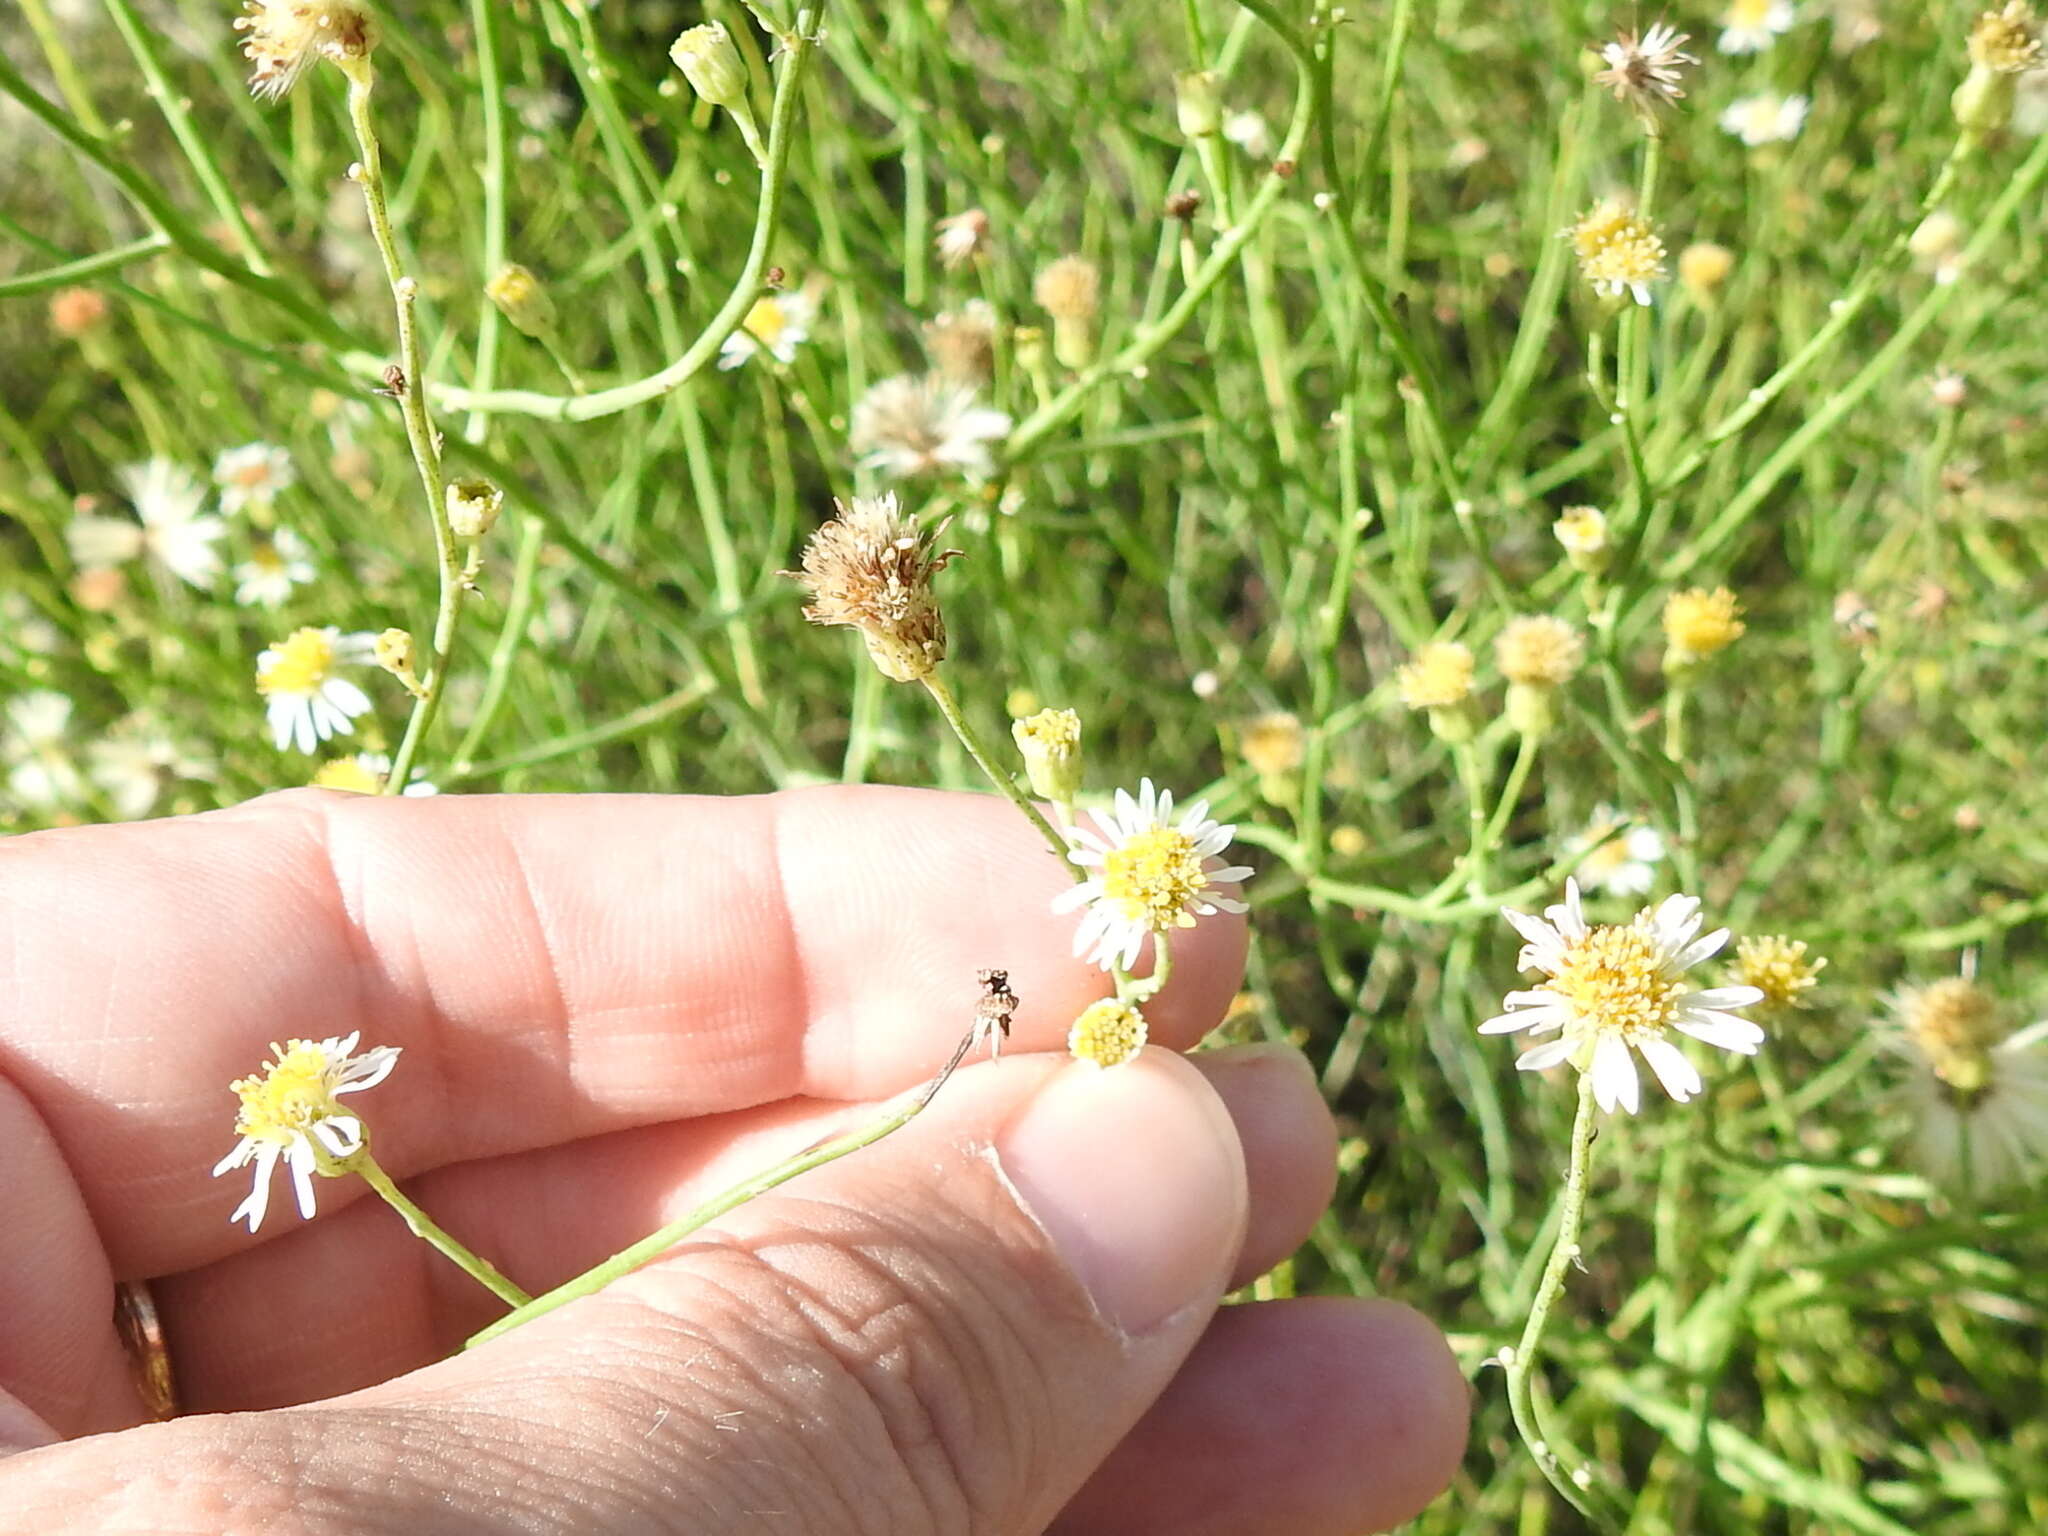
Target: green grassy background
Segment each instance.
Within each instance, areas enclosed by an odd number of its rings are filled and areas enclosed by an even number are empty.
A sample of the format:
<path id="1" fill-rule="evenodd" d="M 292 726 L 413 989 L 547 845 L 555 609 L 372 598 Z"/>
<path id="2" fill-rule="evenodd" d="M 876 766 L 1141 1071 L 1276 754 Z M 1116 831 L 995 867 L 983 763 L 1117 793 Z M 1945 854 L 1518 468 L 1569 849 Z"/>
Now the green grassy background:
<path id="1" fill-rule="evenodd" d="M 794 365 L 706 373 L 660 400 L 587 424 L 440 410 L 451 465 L 507 487 L 424 769 L 445 790 L 752 790 L 841 778 L 973 786 L 973 769 L 918 691 L 882 682 L 845 635 L 806 627 L 784 571 L 835 495 L 874 488 L 845 442 L 851 406 L 874 380 L 924 366 L 920 322 L 978 296 L 1009 325 L 1038 325 L 1033 270 L 1070 250 L 1102 265 L 1104 350 L 1159 345 L 1109 374 L 989 484 L 905 487 L 970 556 L 944 573 L 956 688 L 990 733 L 1019 694 L 1080 711 L 1097 789 L 1151 775 L 1239 822 L 1257 864 L 1252 980 L 1230 1028 L 1293 1038 L 1316 1059 L 1347 1138 L 1341 1193 L 1312 1246 L 1260 1288 L 1398 1295 L 1442 1319 L 1474 1374 L 1478 1425 L 1459 1483 L 1416 1532 L 1576 1530 L 1514 1438 L 1489 1355 L 1517 1335 L 1550 1233 L 1572 1095 L 1512 1069 L 1513 1047 L 1472 1033 L 1515 981 L 1513 940 L 1486 900 L 1416 907 L 1465 851 L 1467 806 L 1447 751 L 1394 697 L 1394 668 L 1440 630 L 1485 647 L 1511 611 L 1586 613 L 1548 528 L 1564 505 L 1599 504 L 1622 530 L 1614 615 L 1508 819 L 1491 892 L 1540 878 L 1597 803 L 1617 803 L 1667 836 L 1660 888 L 1700 894 L 1713 921 L 1804 938 L 1831 960 L 1811 1010 L 1777 1020 L 1758 1064 L 1716 1060 L 1704 1100 L 1606 1124 L 1584 1250 L 1547 1344 L 1558 1421 L 1628 1490 L 1633 1531 L 2000 1533 L 2048 1528 L 2042 1208 L 2029 1190 L 1980 1207 L 1945 1199 L 1911 1169 L 1878 1025 L 1889 988 L 1955 972 L 1966 950 L 2015 1025 L 2044 1012 L 2042 721 L 2048 712 L 2040 140 L 2015 130 L 1960 163 L 1944 205 L 1984 239 L 1957 281 L 1939 285 L 1899 248 L 1949 154 L 1970 6 L 1891 7 L 1860 47 L 1854 6 L 1806 0 L 1793 31 L 1753 58 L 1716 54 L 1713 11 L 1679 10 L 1705 60 L 1667 131 L 1656 217 L 1670 248 L 1716 240 L 1737 259 L 1713 304 L 1666 283 L 1638 325 L 1645 485 L 1587 378 L 1590 336 L 1616 333 L 1554 237 L 1586 204 L 1637 184 L 1644 135 L 1589 79 L 1589 47 L 1630 17 L 1571 4 L 1500 7 L 1398 0 L 1275 13 L 1312 56 L 1305 152 L 1241 257 L 1169 335 L 1158 323 L 1218 235 L 1215 194 L 1175 123 L 1173 75 L 1201 59 L 1281 138 L 1296 104 L 1296 60 L 1272 26 L 1223 3 L 831 5 L 803 97 L 773 260 L 822 310 Z M 338 75 L 322 66 L 278 107 L 250 102 L 222 6 L 11 4 L 0 53 L 106 163 L 0 97 L 0 696 L 56 689 L 75 702 L 60 758 L 112 737 L 175 746 L 154 812 L 199 810 L 307 779 L 311 761 L 272 750 L 252 681 L 255 652 L 299 623 L 432 628 L 434 549 L 395 411 L 347 355 L 390 356 L 390 302 L 343 169 L 353 157 Z M 728 122 L 693 107 L 664 50 L 700 12 L 671 4 L 436 3 L 388 26 L 376 99 L 407 267 L 420 277 L 431 380 L 561 391 L 546 354 L 497 320 L 481 284 L 508 257 L 548 280 L 573 362 L 597 386 L 642 376 L 681 352 L 727 298 L 757 205 L 754 165 Z M 160 453 L 204 474 L 219 450 L 260 438 L 289 448 L 300 475 L 275 512 L 314 547 L 320 576 L 275 614 L 129 567 L 118 595 L 83 589 L 63 535 L 81 496 L 119 511 L 118 467 Z M 1659 604 L 1690 582 L 1733 586 L 1750 628 L 1696 689 L 1684 761 L 1662 751 Z M 146 239 L 176 213 L 170 245 L 89 274 L 110 315 L 83 343 L 55 333 L 47 308 L 75 262 Z M 1305 722 L 1308 771 L 1268 797 L 1234 749 L 1245 720 L 1277 709 Z M 1747 150 L 1714 122 L 1733 98 L 1765 89 L 1811 94 L 1812 117 L 1792 144 Z M 88 774 L 64 797 L 25 795 L 0 773 L 0 825 L 13 830 L 113 814 Z M 931 256 L 932 221 L 973 206 L 992 219 L 987 259 L 949 274 Z M 1728 423 L 1849 297 L 1849 322 L 1734 431 Z M 380 677 L 353 747 L 397 744 L 407 701 Z M 1021 421 L 1042 399 L 1006 335 L 991 396 Z M 272 284 L 250 281 L 206 175 L 242 207 Z M 1240 205 L 1266 167 L 1221 146 Z M 1937 369 L 1967 376 L 1961 408 L 1930 400 Z M 1184 187 L 1209 195 L 1186 229 L 1162 209 Z M 1485 738 L 1493 794 L 1513 752 Z"/>

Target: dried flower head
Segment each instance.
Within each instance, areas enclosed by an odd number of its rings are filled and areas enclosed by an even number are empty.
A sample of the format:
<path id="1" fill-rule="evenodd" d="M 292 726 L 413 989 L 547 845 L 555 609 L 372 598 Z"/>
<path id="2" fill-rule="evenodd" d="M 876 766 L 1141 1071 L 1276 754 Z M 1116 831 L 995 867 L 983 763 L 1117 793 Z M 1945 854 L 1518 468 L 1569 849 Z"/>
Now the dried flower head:
<path id="1" fill-rule="evenodd" d="M 2008 0 L 2000 9 L 1984 11 L 1974 24 L 1968 38 L 1968 54 L 1972 63 L 2001 74 L 2018 74 L 2041 68 L 2045 60 L 2039 20 L 2027 0 Z"/>
<path id="2" fill-rule="evenodd" d="M 1114 998 L 1099 1000 L 1083 1011 L 1069 1029 L 1068 1051 L 1077 1059 L 1100 1068 L 1114 1067 L 1135 1058 L 1145 1045 L 1148 1032 L 1146 1019 L 1137 1007 Z"/>
<path id="3" fill-rule="evenodd" d="M 1724 649 L 1745 632 L 1738 600 L 1730 589 L 1722 587 L 1711 590 L 1696 588 L 1670 594 L 1662 610 L 1662 624 L 1667 640 L 1666 666 L 1687 665 L 1701 661 Z"/>
<path id="4" fill-rule="evenodd" d="M 1684 98 L 1685 92 L 1680 84 L 1682 66 L 1698 64 L 1698 58 L 1682 50 L 1689 37 L 1661 21 L 1640 34 L 1630 29 L 1599 48 L 1606 67 L 1594 75 L 1595 82 L 1610 89 L 1616 99 L 1634 111 L 1647 129 L 1655 130 L 1658 111 Z"/>
<path id="5" fill-rule="evenodd" d="M 235 21 L 235 29 L 246 33 L 242 51 L 251 64 L 250 91 L 257 96 L 275 100 L 285 95 L 314 61 L 323 57 L 346 67 L 368 57 L 378 42 L 377 26 L 368 9 L 349 0 L 246 0 L 246 14 Z"/>
<path id="6" fill-rule="evenodd" d="M 1587 212 L 1565 234 L 1573 243 L 1582 274 L 1599 294 L 1613 299 L 1631 295 L 1639 305 L 1651 304 L 1650 283 L 1663 277 L 1665 246 L 1651 224 L 1620 202 L 1609 198 Z"/>
<path id="7" fill-rule="evenodd" d="M 1752 935 L 1739 939 L 1732 969 L 1735 980 L 1762 993 L 1762 1006 L 1775 1009 L 1803 1008 L 1809 1004 L 1808 993 L 1816 986 L 1819 972 L 1828 964 L 1825 958 L 1809 956 L 1807 943 L 1780 935 Z"/>
<path id="8" fill-rule="evenodd" d="M 1543 1070 L 1568 1061 L 1591 1078 L 1594 1095 L 1602 1110 L 1639 1108 L 1639 1081 L 1631 1052 L 1640 1053 L 1674 1101 L 1686 1102 L 1703 1087 L 1698 1070 L 1668 1037 L 1673 1030 L 1737 1054 L 1754 1055 L 1765 1036 L 1761 1027 L 1726 1010 L 1756 1003 L 1762 994 L 1751 986 L 1694 989 L 1684 973 L 1720 950 L 1729 936 L 1725 928 L 1696 938 L 1702 923 L 1697 899 L 1677 894 L 1621 925 L 1588 925 L 1582 913 L 1577 885 L 1568 881 L 1565 902 L 1547 909 L 1541 918 L 1509 909 L 1502 914 L 1525 941 L 1517 961 L 1520 970 L 1541 970 L 1548 978 L 1536 988 L 1507 993 L 1504 1012 L 1480 1025 L 1481 1034 L 1559 1031 L 1558 1037 L 1525 1050 L 1515 1065 L 1522 1070 Z"/>
<path id="9" fill-rule="evenodd" d="M 229 1218 L 232 1222 L 247 1219 L 251 1233 L 258 1229 L 267 1211 L 271 1176 L 281 1159 L 291 1172 L 301 1217 L 310 1219 L 316 1214 L 311 1174 L 334 1175 L 342 1171 L 335 1165 L 362 1152 L 367 1138 L 360 1119 L 337 1104 L 337 1096 L 374 1087 L 390 1074 L 400 1049 L 382 1046 L 355 1055 L 358 1032 L 317 1042 L 294 1039 L 271 1048 L 275 1059 L 259 1073 L 230 1084 L 241 1105 L 235 1128 L 241 1141 L 212 1171 L 215 1177 L 255 1162 L 256 1170 L 252 1192 Z"/>
<path id="10" fill-rule="evenodd" d="M 61 336 L 73 340 L 94 331 L 104 324 L 110 311 L 107 301 L 97 290 L 85 287 L 71 287 L 61 290 L 52 297 L 49 306 L 49 317 L 52 328 Z"/>
<path id="11" fill-rule="evenodd" d="M 1100 273 L 1095 263 L 1080 254 L 1070 254 L 1057 259 L 1040 270 L 1034 282 L 1034 298 L 1056 320 L 1090 321 L 1098 314 L 1100 305 Z"/>
<path id="12" fill-rule="evenodd" d="M 958 271 L 986 252 L 989 246 L 991 222 L 987 213 L 978 207 L 935 221 L 934 247 L 942 267 L 948 271 Z"/>
<path id="13" fill-rule="evenodd" d="M 1505 625 L 1495 641 L 1496 662 L 1503 676 L 1511 683 L 1550 688 L 1561 686 L 1575 674 L 1584 659 L 1584 643 L 1577 629 L 1570 622 L 1550 615 L 1527 615 L 1515 617 Z"/>
<path id="14" fill-rule="evenodd" d="M 927 350 L 938 373 L 952 383 L 973 387 L 986 386 L 993 376 L 996 317 L 992 307 L 984 300 L 974 299 L 955 310 L 941 312 L 922 327 Z"/>
<path id="15" fill-rule="evenodd" d="M 792 573 L 813 598 L 803 613 L 814 624 L 851 626 L 859 631 L 873 661 L 886 676 L 899 681 L 915 681 L 930 675 L 946 655 L 946 633 L 932 578 L 962 552 L 955 550 L 934 551 L 932 537 L 901 512 L 893 492 L 882 496 L 835 503 L 836 515 L 814 533 L 803 551 L 801 572 Z"/>
<path id="16" fill-rule="evenodd" d="M 1735 255 L 1729 248 L 1712 242 L 1696 242 L 1687 246 L 1680 252 L 1677 263 L 1679 282 L 1696 304 L 1707 305 L 1714 301 L 1731 273 L 1735 262 Z"/>
<path id="17" fill-rule="evenodd" d="M 1305 760 L 1306 739 L 1301 720 L 1291 712 L 1277 711 L 1263 714 L 1245 722 L 1239 731 L 1238 748 L 1249 767 L 1262 779 L 1279 778 L 1297 772 Z"/>
<path id="18" fill-rule="evenodd" d="M 1474 659 L 1470 650 L 1459 642 L 1434 642 L 1423 645 L 1397 674 L 1397 686 L 1401 700 L 1410 709 L 1449 709 L 1464 703 L 1471 693 L 1474 675 Z"/>
<path id="19" fill-rule="evenodd" d="M 851 447 L 863 456 L 864 465 L 895 479 L 955 471 L 977 482 L 991 477 L 994 467 L 989 445 L 1006 437 L 1012 424 L 1008 414 L 984 405 L 974 389 L 934 376 L 901 375 L 876 382 L 855 405 L 850 432 Z"/>
<path id="20" fill-rule="evenodd" d="M 1972 980 L 1954 976 L 1897 994 L 1892 1003 L 1901 1030 L 1893 1043 L 1911 1065 L 1905 1096 L 1915 1116 L 1915 1153 L 1922 1167 L 1938 1182 L 1984 1197 L 2034 1175 L 2048 1158 L 2048 1053 L 2039 1048 L 2048 1037 L 2048 1019 L 2006 1036 L 1992 995 Z"/>

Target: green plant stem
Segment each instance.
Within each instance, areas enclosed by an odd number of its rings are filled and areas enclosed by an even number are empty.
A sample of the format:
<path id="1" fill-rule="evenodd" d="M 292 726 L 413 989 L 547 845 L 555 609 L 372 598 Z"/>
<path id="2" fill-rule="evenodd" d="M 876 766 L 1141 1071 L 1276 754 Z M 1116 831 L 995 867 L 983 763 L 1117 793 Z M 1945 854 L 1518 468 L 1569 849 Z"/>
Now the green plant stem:
<path id="1" fill-rule="evenodd" d="M 1901 230 L 1883 253 L 1863 269 L 1844 295 L 1829 306 L 1829 318 L 1770 379 L 1750 390 L 1743 404 L 1695 439 L 1693 449 L 1674 466 L 1656 476 L 1656 488 L 1662 492 L 1684 481 L 1700 468 L 1719 444 L 1741 432 L 1819 359 L 1834 352 L 1839 341 L 1874 296 L 1890 288 L 1895 270 L 1906 261 L 1910 236 L 1920 220 L 1944 199 L 1953 185 L 1963 158 L 1959 149 L 1948 157 L 1920 204 L 1912 224 Z M 2023 172 L 2008 186 L 2008 194 L 2039 174 Z M 2040 161 L 2048 139 L 2041 140 L 2027 162 L 2030 168 Z M 1978 239 L 2004 221 L 1992 215 L 1979 230 Z"/>
<path id="2" fill-rule="evenodd" d="M 1013 776 L 1001 770 L 990 755 L 978 734 L 968 721 L 943 677 L 935 669 L 921 680 L 951 729 L 988 780 L 1018 808 L 1039 832 L 1051 851 L 1078 881 L 1083 877 L 1068 859 L 1069 845 L 1028 796 L 1018 788 Z"/>
<path id="3" fill-rule="evenodd" d="M 1583 1071 L 1578 1078 L 1578 1099 L 1556 1238 L 1533 1297 L 1522 1334 L 1505 1366 L 1509 1406 L 1516 1428 L 1544 1476 L 1566 1501 L 1587 1518 L 1601 1521 L 1585 1490 L 1574 1478 L 1583 1469 L 1567 1467 L 1554 1439 L 1540 1424 L 1534 1391 L 1534 1371 L 1552 1310 L 1579 1255 L 1578 1241 L 1586 1199 L 1596 1110 L 1591 1073 Z"/>
<path id="4" fill-rule="evenodd" d="M 409 1230 L 502 1300 L 515 1307 L 526 1306 L 533 1298 L 506 1278 L 496 1268 L 452 1237 L 401 1191 L 366 1149 L 343 1161 L 342 1166 L 359 1176 L 405 1220 Z"/>
<path id="5" fill-rule="evenodd" d="M 703 1226 L 798 1176 L 866 1147 L 905 1127 L 929 1105 L 982 1033 L 978 1026 L 964 1037 L 941 1072 L 914 1097 L 867 1125 L 806 1150 L 743 1182 L 559 1287 L 520 1304 L 515 1311 L 499 1319 L 467 1340 L 464 1349 L 472 1349 L 595 1291 L 654 1260 Z"/>
<path id="6" fill-rule="evenodd" d="M 1499 845 L 1539 754 L 1541 743 L 1540 735 L 1524 731 L 1520 737 L 1517 752 L 1493 814 L 1486 826 L 1484 834 L 1484 848 L 1489 856 Z"/>
<path id="7" fill-rule="evenodd" d="M 157 53 L 149 25 L 142 20 L 129 0 L 101 0 L 144 77 L 147 90 L 204 191 L 218 221 L 230 231 L 244 261 L 255 274 L 267 276 L 271 272 L 241 202 L 231 188 L 203 133 L 194 128 L 185 100 L 166 76 Z"/>
<path id="8" fill-rule="evenodd" d="M 397 401 L 435 540 L 439 592 L 430 663 L 382 791 L 387 794 L 402 793 L 422 743 L 444 699 L 450 661 L 469 585 L 458 543 L 448 523 L 439 441 L 426 407 L 425 363 L 417 319 L 418 282 L 405 274 L 390 219 L 380 148 L 370 110 L 376 75 L 369 60 L 345 61 L 348 111 L 361 159 L 353 170 L 364 195 L 372 235 L 379 252 L 393 299 L 403 381 Z"/>
<path id="9" fill-rule="evenodd" d="M 727 299 L 696 339 L 668 366 L 641 379 L 597 391 L 559 395 L 520 390 L 472 390 L 446 385 L 431 386 L 434 400 L 445 408 L 478 412 L 527 415 L 562 421 L 585 421 L 616 414 L 660 397 L 694 378 L 714 357 L 760 296 L 786 187 L 788 158 L 800 96 L 799 86 L 815 43 L 817 10 L 808 8 L 799 15 L 794 31 L 785 38 L 781 71 L 777 79 L 754 229 L 748 254 Z M 354 372 L 372 376 L 382 367 L 375 358 L 354 353 L 342 360 Z"/>
<path id="10" fill-rule="evenodd" d="M 135 241 L 52 267 L 6 279 L 0 279 L 0 300 L 72 285 L 151 257 L 173 247 L 171 240 L 161 233 L 155 233 Z"/>

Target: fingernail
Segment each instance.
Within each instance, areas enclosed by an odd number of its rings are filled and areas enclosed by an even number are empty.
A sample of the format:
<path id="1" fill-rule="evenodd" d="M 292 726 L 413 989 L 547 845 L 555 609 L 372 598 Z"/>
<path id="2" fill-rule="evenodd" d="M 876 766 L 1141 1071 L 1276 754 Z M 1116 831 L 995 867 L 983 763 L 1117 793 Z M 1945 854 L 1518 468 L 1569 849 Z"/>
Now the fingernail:
<path id="1" fill-rule="evenodd" d="M 1228 1111 L 1195 1070 L 1173 1054 L 1153 1048 L 1131 1063 L 1105 1070 L 1074 1063 L 1047 1081 L 997 1140 L 997 1158 L 1027 1211 L 1037 1220 L 1106 1320 L 1130 1336 L 1145 1335 L 1191 1304 L 1211 1305 L 1220 1297 L 1242 1242 L 1245 1218 L 1245 1177 L 1242 1153 Z"/>

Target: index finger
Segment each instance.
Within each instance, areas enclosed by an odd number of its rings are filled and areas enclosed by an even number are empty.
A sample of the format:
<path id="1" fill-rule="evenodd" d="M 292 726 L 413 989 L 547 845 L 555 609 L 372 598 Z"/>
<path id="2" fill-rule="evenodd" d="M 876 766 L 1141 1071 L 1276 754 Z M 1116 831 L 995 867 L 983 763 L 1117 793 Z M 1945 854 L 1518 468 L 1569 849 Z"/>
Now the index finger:
<path id="1" fill-rule="evenodd" d="M 980 967 L 1007 968 L 1019 997 L 1018 1046 L 1047 1048 L 1107 980 L 1071 955 L 1072 922 L 1048 908 L 1070 877 L 1011 808 L 990 796 L 835 787 L 750 798 L 480 797 L 408 801 L 295 791 L 207 817 L 39 834 L 0 847 L 0 907 L 15 959 L 0 998 L 0 1064 L 55 1137 L 119 1273 L 157 1274 L 211 1260 L 240 1243 L 223 1218 L 240 1194 L 207 1176 L 232 1141 L 230 1081 L 257 1068 L 272 1040 L 348 1035 L 406 1050 L 397 1072 L 360 1104 L 394 1175 L 798 1094 L 837 1100 L 881 1097 L 922 1079 L 951 1050 L 971 1018 Z M 1177 943 L 1175 982 L 1149 1010 L 1164 1043 L 1188 1045 L 1219 1018 L 1242 963 L 1242 927 L 1211 917 Z"/>

